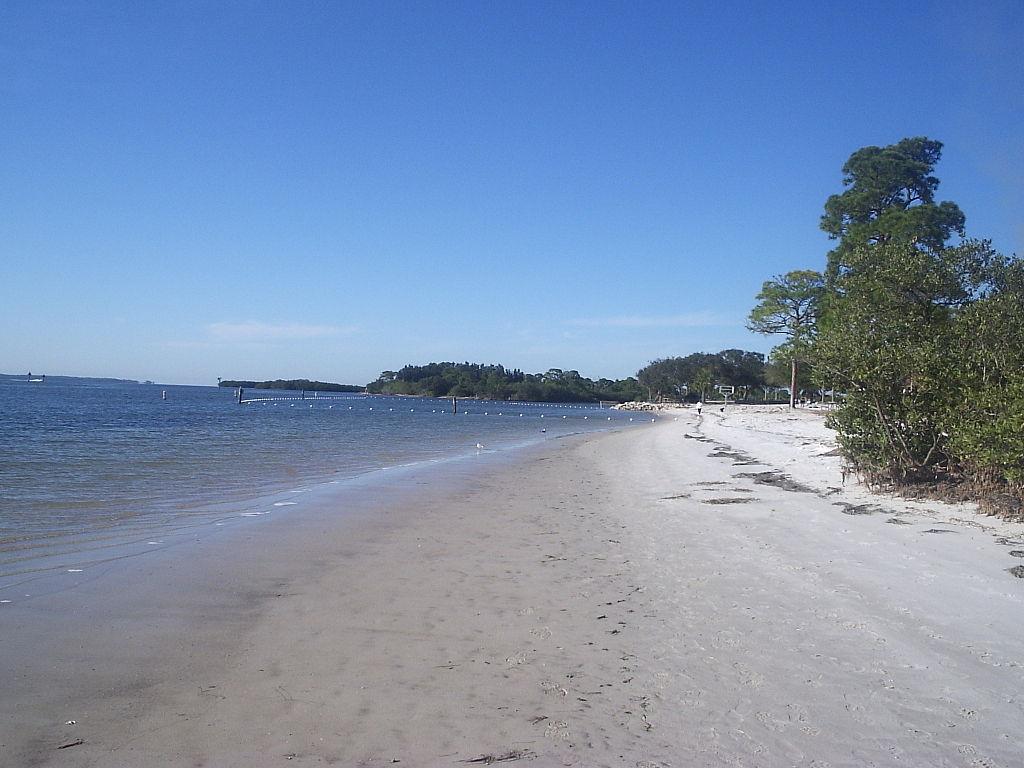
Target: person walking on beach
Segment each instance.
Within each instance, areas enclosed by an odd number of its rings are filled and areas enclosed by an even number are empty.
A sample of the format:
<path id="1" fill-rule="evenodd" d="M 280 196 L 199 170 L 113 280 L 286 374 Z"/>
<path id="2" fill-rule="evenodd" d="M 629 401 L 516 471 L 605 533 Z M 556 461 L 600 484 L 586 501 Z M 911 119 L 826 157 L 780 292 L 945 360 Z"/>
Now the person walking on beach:
<path id="1" fill-rule="evenodd" d="M 698 417 L 700 417 L 703 406 L 703 402 L 699 400 L 696 404 L 696 408 Z"/>

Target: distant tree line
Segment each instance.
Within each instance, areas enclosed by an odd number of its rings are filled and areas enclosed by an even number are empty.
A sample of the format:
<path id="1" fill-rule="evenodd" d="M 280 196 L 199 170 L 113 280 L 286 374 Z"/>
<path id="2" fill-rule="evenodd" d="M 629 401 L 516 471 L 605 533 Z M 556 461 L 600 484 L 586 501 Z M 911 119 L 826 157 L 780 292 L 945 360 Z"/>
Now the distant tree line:
<path id="1" fill-rule="evenodd" d="M 277 379 L 279 380 L 267 381 L 219 380 L 217 386 L 234 388 L 238 387 L 260 389 L 272 389 L 302 391 L 357 392 L 362 392 L 365 388 L 361 386 L 315 381 L 304 379 L 287 380 Z"/>
<path id="2" fill-rule="evenodd" d="M 635 378 L 613 380 L 602 378 L 595 381 L 584 377 L 574 370 L 550 369 L 545 373 L 528 374 L 518 369 L 507 369 L 503 366 L 468 363 L 438 362 L 420 366 L 408 365 L 397 371 L 384 371 L 377 380 L 367 385 L 367 392 L 381 394 L 444 397 L 464 397 L 485 399 L 545 402 L 585 402 L 608 401 L 622 402 L 638 399 L 642 396 L 642 390 Z"/>
<path id="3" fill-rule="evenodd" d="M 767 363 L 764 354 L 736 349 L 729 349 L 716 353 L 694 353 L 684 357 L 672 357 L 653 361 L 639 371 L 636 377 L 646 398 L 653 401 L 693 401 L 721 395 L 719 387 L 725 386 L 734 388 L 730 398 L 739 401 L 756 401 L 773 400 L 781 388 L 788 385 L 788 376 L 780 364 Z"/>
<path id="4" fill-rule="evenodd" d="M 965 216 L 955 203 L 934 199 L 939 181 L 932 173 L 941 156 L 942 143 L 919 136 L 884 147 L 866 147 L 853 153 L 843 168 L 845 190 L 828 198 L 820 225 L 838 244 L 828 255 L 824 274 L 801 270 L 765 282 L 748 324 L 755 331 L 781 334 L 786 338 L 771 357 L 808 370 L 817 386 L 843 392 L 842 404 L 828 419 L 849 462 L 867 481 L 898 487 L 929 485 L 948 497 L 975 497 L 1007 516 L 1021 518 L 1024 505 L 1024 265 L 1018 257 L 1000 255 L 987 240 L 965 239 Z"/>

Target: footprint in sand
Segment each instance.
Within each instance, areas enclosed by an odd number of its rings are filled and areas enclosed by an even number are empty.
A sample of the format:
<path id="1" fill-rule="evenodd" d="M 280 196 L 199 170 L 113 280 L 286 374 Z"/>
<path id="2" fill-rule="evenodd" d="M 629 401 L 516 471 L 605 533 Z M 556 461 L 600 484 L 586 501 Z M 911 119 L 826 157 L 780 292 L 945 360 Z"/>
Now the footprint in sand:
<path id="1" fill-rule="evenodd" d="M 736 670 L 741 684 L 754 688 L 759 688 L 764 684 L 765 680 L 764 676 L 752 670 L 737 661 L 733 666 Z"/>
<path id="2" fill-rule="evenodd" d="M 706 692 L 700 688 L 695 690 L 687 690 L 682 692 L 682 696 L 679 702 L 681 706 L 696 708 L 704 707 L 704 703 L 701 697 Z"/>
<path id="3" fill-rule="evenodd" d="M 808 712 L 799 705 L 795 704 L 786 704 L 788 720 L 803 723 L 808 722 Z"/>
<path id="4" fill-rule="evenodd" d="M 665 672 L 658 672 L 654 674 L 651 687 L 660 690 L 664 689 L 672 680 L 672 675 Z"/>
<path id="5" fill-rule="evenodd" d="M 737 648 L 742 647 L 741 634 L 731 630 L 723 630 L 716 633 L 711 642 L 711 647 L 716 649 L 733 648 Z"/>
<path id="6" fill-rule="evenodd" d="M 888 751 L 891 757 L 895 761 L 900 761 L 904 759 L 905 753 L 896 746 L 894 745 L 888 747 Z"/>
<path id="7" fill-rule="evenodd" d="M 540 683 L 541 689 L 547 694 L 558 694 L 564 697 L 568 695 L 567 689 L 558 685 L 555 681 L 545 680 Z"/>
<path id="8" fill-rule="evenodd" d="M 526 663 L 528 659 L 528 653 L 525 651 L 520 651 L 505 659 L 508 667 L 514 667 Z"/>
<path id="9" fill-rule="evenodd" d="M 777 720 L 770 712 L 757 712 L 754 717 L 765 727 L 774 732 L 781 732 L 785 730 L 787 726 L 787 723 Z"/>
<path id="10" fill-rule="evenodd" d="M 536 637 L 541 640 L 545 640 L 551 637 L 552 633 L 550 629 L 546 626 L 544 627 L 534 628 L 530 630 L 530 634 Z"/>
<path id="11" fill-rule="evenodd" d="M 555 740 L 568 741 L 570 737 L 569 725 L 564 721 L 554 721 L 546 726 L 544 733 L 545 737 Z"/>

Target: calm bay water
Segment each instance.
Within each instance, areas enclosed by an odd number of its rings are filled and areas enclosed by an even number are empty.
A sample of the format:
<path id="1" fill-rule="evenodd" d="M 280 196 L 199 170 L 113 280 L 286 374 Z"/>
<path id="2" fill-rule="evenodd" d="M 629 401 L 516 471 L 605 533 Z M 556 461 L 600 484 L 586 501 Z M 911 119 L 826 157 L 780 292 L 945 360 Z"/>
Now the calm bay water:
<path id="1" fill-rule="evenodd" d="M 89 543 L 206 519 L 228 505 L 244 510 L 245 502 L 294 487 L 296 483 L 354 478 L 382 468 L 470 455 L 480 450 L 500 450 L 569 434 L 629 425 L 631 415 L 597 407 L 460 401 L 460 413 L 452 416 L 448 400 L 331 394 L 331 399 L 281 400 L 237 405 L 232 389 L 128 384 L 93 384 L 0 382 L 0 573 L 35 553 L 59 548 L 66 552 Z M 299 397 L 299 393 L 249 390 L 246 397 Z"/>

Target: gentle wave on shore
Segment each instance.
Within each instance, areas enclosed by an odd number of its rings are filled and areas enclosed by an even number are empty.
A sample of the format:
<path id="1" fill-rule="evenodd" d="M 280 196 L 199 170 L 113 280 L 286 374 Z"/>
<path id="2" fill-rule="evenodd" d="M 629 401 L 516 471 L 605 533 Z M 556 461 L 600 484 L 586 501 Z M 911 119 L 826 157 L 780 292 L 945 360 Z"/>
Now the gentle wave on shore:
<path id="1" fill-rule="evenodd" d="M 548 438 L 630 424 L 631 416 L 599 406 L 461 401 L 458 415 L 451 414 L 451 400 L 350 395 L 318 396 L 284 392 L 249 393 L 258 397 L 283 398 L 237 405 L 231 389 L 112 383 L 100 386 L 65 384 L 0 386 L 0 575 L 37 555 L 106 545 L 108 541 L 182 527 L 227 514 L 256 516 L 255 501 L 315 481 L 348 480 L 376 470 L 508 448 Z M 271 507 L 283 513 L 290 504 L 282 498 Z"/>

